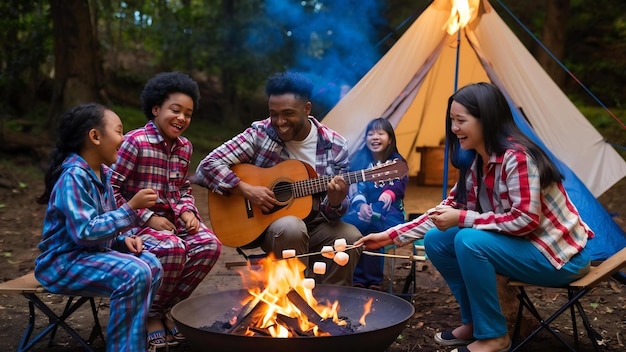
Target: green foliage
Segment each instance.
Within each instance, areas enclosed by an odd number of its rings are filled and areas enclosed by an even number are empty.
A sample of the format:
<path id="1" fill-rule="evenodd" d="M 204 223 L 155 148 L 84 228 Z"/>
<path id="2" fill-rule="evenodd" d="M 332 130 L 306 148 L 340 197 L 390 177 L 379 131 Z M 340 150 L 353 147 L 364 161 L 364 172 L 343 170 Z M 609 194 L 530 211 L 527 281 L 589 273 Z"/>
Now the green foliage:
<path id="1" fill-rule="evenodd" d="M 141 110 L 136 108 L 125 106 L 112 106 L 111 109 L 118 114 L 124 126 L 124 131 L 126 132 L 130 130 L 135 129 L 142 126 L 146 124 L 147 119 Z"/>
<path id="2" fill-rule="evenodd" d="M 28 110 L 29 106 L 36 97 L 36 85 L 41 82 L 46 69 L 49 70 L 51 66 L 48 61 L 52 55 L 51 22 L 47 2 L 42 5 L 39 1 L 29 0 L 12 0 L 0 2 L 0 44 L 0 95 L 3 99 L 0 103 L 3 113 L 21 114 Z"/>

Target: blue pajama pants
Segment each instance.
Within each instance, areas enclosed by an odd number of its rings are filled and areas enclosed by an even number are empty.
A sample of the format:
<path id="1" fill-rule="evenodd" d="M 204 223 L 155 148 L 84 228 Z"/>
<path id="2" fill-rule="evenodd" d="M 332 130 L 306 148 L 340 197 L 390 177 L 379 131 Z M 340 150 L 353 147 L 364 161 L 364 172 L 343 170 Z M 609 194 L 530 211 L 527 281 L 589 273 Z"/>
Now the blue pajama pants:
<path id="1" fill-rule="evenodd" d="M 52 276 L 44 278 L 37 277 L 48 291 L 55 293 L 90 296 L 110 296 L 110 317 L 107 325 L 106 340 L 106 351 L 126 351 L 130 352 L 145 351 L 147 342 L 146 322 L 149 309 L 154 295 L 161 282 L 162 267 L 158 259 L 151 253 L 144 251 L 139 255 L 129 254 L 111 250 L 104 252 L 84 252 L 75 260 L 67 264 L 68 270 L 56 277 Z"/>
<path id="2" fill-rule="evenodd" d="M 558 271 L 533 244 L 524 238 L 470 228 L 455 227 L 443 231 L 433 228 L 425 234 L 424 243 L 427 256 L 443 277 L 460 305 L 462 324 L 473 324 L 475 339 L 485 339 L 501 337 L 508 333 L 506 320 L 501 310 L 497 292 L 496 273 L 517 280 L 533 284 L 551 286 L 565 285 L 585 275 L 590 268 L 590 258 L 585 250 L 576 255 Z"/>

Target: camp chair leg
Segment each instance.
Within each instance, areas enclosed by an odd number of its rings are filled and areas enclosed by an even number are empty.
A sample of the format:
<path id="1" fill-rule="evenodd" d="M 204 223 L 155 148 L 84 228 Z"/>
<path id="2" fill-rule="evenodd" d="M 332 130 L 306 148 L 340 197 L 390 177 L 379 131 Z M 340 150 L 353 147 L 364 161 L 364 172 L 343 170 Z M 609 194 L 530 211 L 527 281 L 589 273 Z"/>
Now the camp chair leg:
<path id="1" fill-rule="evenodd" d="M 518 286 L 519 292 L 518 296 L 520 303 L 513 336 L 513 347 L 509 352 L 513 352 L 518 350 L 535 336 L 540 331 L 545 329 L 558 339 L 563 345 L 573 352 L 578 351 L 578 339 L 576 325 L 576 320 L 574 310 L 575 305 L 578 309 L 588 334 L 594 346 L 594 350 L 598 352 L 597 339 L 599 334 L 591 327 L 582 307 L 579 302 L 579 298 L 585 295 L 588 290 L 584 289 L 577 291 L 568 289 L 568 297 L 569 301 L 561 307 L 546 320 L 543 319 L 528 296 L 523 286 Z M 572 316 L 572 321 L 574 332 L 575 347 L 572 346 L 549 325 L 564 312 L 570 308 Z M 518 343 L 519 335 L 519 328 L 522 316 L 522 312 L 524 307 L 539 321 L 540 325 L 522 341 Z"/>
<path id="2" fill-rule="evenodd" d="M 105 343 L 105 339 L 102 330 L 102 328 L 99 321 L 97 308 L 93 297 L 89 297 L 90 304 L 92 313 L 94 320 L 94 325 L 91 332 L 88 340 L 87 340 L 90 345 L 94 342 L 96 338 L 100 337 L 102 339 L 103 343 Z"/>
<path id="3" fill-rule="evenodd" d="M 58 329 L 58 325 L 53 323 L 55 323 L 55 322 L 50 316 L 49 319 L 49 324 L 53 325 L 53 327 L 50 333 L 49 341 L 48 346 L 53 346 L 55 345 L 54 340 L 56 333 Z M 70 296 L 67 301 L 63 311 L 64 315 L 71 307 L 74 297 Z"/>
<path id="4" fill-rule="evenodd" d="M 26 351 L 27 349 L 23 347 L 28 343 L 29 340 L 35 325 L 35 309 L 34 305 L 30 299 L 28 300 L 29 312 L 29 318 L 27 326 L 18 346 L 18 351 Z"/>
<path id="5" fill-rule="evenodd" d="M 75 330 L 65 323 L 65 320 L 81 306 L 89 300 L 93 301 L 93 297 L 82 297 L 72 305 L 67 305 L 62 314 L 58 316 L 43 302 L 33 293 L 21 293 L 28 299 L 30 312 L 29 317 L 29 323 L 18 349 L 20 352 L 29 350 L 38 342 L 49 333 L 54 334 L 58 326 L 62 327 L 68 334 L 82 345 L 88 352 L 95 352 L 88 342 L 83 339 Z M 31 339 L 30 338 L 35 322 L 35 313 L 34 306 L 36 306 L 50 319 L 50 324 L 46 327 L 37 335 Z M 73 296 L 68 299 L 73 300 Z"/>
<path id="6" fill-rule="evenodd" d="M 403 297 L 409 301 L 411 301 L 411 300 L 416 289 L 416 262 L 412 260 L 411 265 L 411 266 L 409 270 L 409 273 L 406 278 L 402 291 L 402 297 Z M 409 292 L 410 287 L 411 288 L 412 288 L 411 292 Z"/>
<path id="7" fill-rule="evenodd" d="M 581 319 L 586 330 L 587 334 L 591 341 L 595 352 L 599 352 L 599 346 L 598 341 L 602 341 L 603 339 L 602 335 L 595 330 L 591 325 L 589 320 L 580 302 L 577 300 L 575 304 L 577 310 Z M 572 313 L 572 320 L 574 329 L 576 346 L 578 347 L 578 341 L 576 323 L 575 317 L 574 306 L 571 307 Z M 567 293 L 572 297 L 575 293 L 571 290 Z"/>

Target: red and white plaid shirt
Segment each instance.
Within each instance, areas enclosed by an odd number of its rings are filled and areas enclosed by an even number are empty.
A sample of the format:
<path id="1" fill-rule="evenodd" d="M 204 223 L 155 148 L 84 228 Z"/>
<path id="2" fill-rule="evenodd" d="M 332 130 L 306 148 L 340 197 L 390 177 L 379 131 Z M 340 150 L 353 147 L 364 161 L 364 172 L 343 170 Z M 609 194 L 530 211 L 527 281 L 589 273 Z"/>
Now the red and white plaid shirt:
<path id="1" fill-rule="evenodd" d="M 468 227 L 515 236 L 523 236 L 534 244 L 558 270 L 584 247 L 589 239 L 594 237 L 594 233 L 581 219 L 577 210 L 570 200 L 562 183 L 555 183 L 541 190 L 539 172 L 535 160 L 522 151 L 509 149 L 502 155 L 491 155 L 482 183 L 487 196 L 483 201 L 489 202 L 490 208 L 479 211 L 479 183 L 476 159 L 472 165 L 466 178 L 467 204 L 463 205 L 453 202 L 457 186 L 453 187 L 449 197 L 441 202 L 441 205 L 448 205 L 461 210 L 458 227 Z M 397 245 L 403 245 L 424 237 L 424 232 L 436 226 L 425 213 L 413 221 L 396 226 L 386 231 Z"/>

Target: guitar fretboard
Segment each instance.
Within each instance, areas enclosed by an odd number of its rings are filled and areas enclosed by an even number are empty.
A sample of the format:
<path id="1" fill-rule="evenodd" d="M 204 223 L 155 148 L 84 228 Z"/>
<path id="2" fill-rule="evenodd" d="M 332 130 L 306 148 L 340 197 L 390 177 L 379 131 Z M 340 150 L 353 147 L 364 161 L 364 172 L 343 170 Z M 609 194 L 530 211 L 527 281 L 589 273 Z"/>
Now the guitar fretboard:
<path id="1" fill-rule="evenodd" d="M 316 178 L 305 180 L 297 181 L 292 184 L 292 195 L 297 198 L 319 193 L 327 191 L 328 184 L 333 176 L 324 175 Z M 349 184 L 366 181 L 368 178 L 378 179 L 389 178 L 393 175 L 394 171 L 382 171 L 377 173 L 373 170 L 361 170 L 359 171 L 349 172 L 339 175 Z M 371 176 L 373 172 L 375 175 Z"/>

